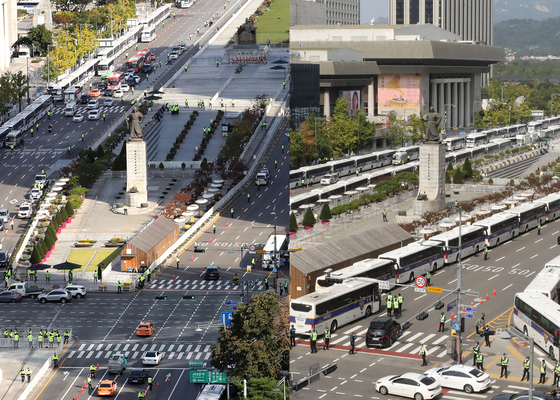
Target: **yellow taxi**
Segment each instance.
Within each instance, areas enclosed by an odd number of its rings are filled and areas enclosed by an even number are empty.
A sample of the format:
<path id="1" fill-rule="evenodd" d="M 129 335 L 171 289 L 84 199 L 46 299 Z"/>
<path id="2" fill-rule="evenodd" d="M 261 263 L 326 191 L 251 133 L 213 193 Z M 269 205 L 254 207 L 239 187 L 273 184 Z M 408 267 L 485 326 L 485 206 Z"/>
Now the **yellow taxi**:
<path id="1" fill-rule="evenodd" d="M 98 396 L 113 396 L 117 390 L 117 383 L 116 381 L 108 380 L 104 380 L 99 383 L 98 390 L 97 392 Z"/>
<path id="2" fill-rule="evenodd" d="M 136 332 L 137 336 L 150 336 L 154 333 L 155 329 L 155 324 L 150 322 L 141 322 L 137 328 Z"/>

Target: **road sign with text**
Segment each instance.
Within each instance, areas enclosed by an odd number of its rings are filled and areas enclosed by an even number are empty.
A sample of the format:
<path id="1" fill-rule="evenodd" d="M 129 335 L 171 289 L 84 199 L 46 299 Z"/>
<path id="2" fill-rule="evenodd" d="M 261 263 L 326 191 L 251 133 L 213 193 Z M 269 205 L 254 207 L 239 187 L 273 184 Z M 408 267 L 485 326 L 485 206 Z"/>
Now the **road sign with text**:
<path id="1" fill-rule="evenodd" d="M 264 250 L 256 250 L 256 253 L 261 254 L 263 254 L 267 252 Z"/>
<path id="2" fill-rule="evenodd" d="M 439 287 L 428 287 L 427 290 L 428 292 L 435 293 L 439 293 L 439 294 L 443 293 L 443 289 Z"/>

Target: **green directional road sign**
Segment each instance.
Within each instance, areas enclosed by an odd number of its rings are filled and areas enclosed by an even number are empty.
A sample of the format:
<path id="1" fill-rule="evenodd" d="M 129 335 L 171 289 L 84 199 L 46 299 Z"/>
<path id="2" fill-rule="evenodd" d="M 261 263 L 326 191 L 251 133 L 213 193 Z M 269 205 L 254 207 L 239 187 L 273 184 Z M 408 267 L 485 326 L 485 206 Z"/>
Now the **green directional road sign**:
<path id="1" fill-rule="evenodd" d="M 225 372 L 215 371 L 210 371 L 199 370 L 195 371 L 190 371 L 190 383 L 227 383 L 227 378 Z"/>
<path id="2" fill-rule="evenodd" d="M 208 383 L 208 371 L 189 371 L 190 373 L 190 382 L 193 383 Z"/>
<path id="3" fill-rule="evenodd" d="M 204 362 L 202 361 L 189 361 L 189 366 L 192 367 L 202 367 L 204 364 Z"/>

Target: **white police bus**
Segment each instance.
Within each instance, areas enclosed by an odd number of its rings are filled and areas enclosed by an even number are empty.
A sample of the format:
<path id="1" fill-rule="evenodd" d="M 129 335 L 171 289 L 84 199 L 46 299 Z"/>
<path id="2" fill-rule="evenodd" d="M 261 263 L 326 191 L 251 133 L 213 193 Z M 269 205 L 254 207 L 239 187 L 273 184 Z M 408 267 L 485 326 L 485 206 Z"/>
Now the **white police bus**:
<path id="1" fill-rule="evenodd" d="M 444 265 L 442 243 L 429 241 L 423 241 L 421 242 L 415 242 L 401 248 L 379 255 L 378 259 L 392 260 L 397 266 L 396 283 L 404 283 L 414 281 L 415 277 L 423 275 L 430 271 L 433 272 Z"/>
<path id="2" fill-rule="evenodd" d="M 500 213 L 482 220 L 474 222 L 473 225 L 483 227 L 485 230 L 485 241 L 488 247 L 492 247 L 497 246 L 501 243 L 514 238 L 519 234 L 519 218 L 516 214 Z"/>
<path id="3" fill-rule="evenodd" d="M 362 277 L 386 281 L 388 281 L 391 289 L 395 286 L 396 280 L 396 265 L 393 261 L 368 258 L 355 263 L 352 265 L 330 273 L 318 277 L 316 281 L 315 290 L 325 289 L 333 286 L 333 285 L 342 283 L 348 279 L 358 277 Z"/>
<path id="4" fill-rule="evenodd" d="M 546 208 L 546 217 L 547 221 L 552 221 L 556 219 L 556 218 L 560 216 L 560 194 L 554 193 L 539 199 L 537 199 L 533 202 L 544 204 Z"/>
<path id="5" fill-rule="evenodd" d="M 461 235 L 459 235 L 459 226 L 453 229 L 430 238 L 430 241 L 437 242 L 441 242 L 443 248 L 445 265 L 457 262 L 459 251 L 459 236 L 461 236 L 461 258 L 463 259 L 472 254 L 476 254 L 484 248 L 484 235 L 485 231 L 483 227 L 471 225 L 463 225 L 461 228 Z"/>
<path id="6" fill-rule="evenodd" d="M 551 299 L 556 303 L 558 303 L 560 298 L 560 270 L 557 266 L 553 267 L 546 267 L 530 282 L 530 283 L 523 292 L 530 293 L 539 293 L 544 295 Z"/>
<path id="7" fill-rule="evenodd" d="M 524 292 L 515 294 L 513 314 L 513 326 L 525 334 L 525 335 L 534 339 L 534 343 L 546 351 L 551 358 L 557 360 L 559 359 L 559 340 L 560 330 L 559 326 L 560 322 L 560 306 L 551 299 L 540 293 L 528 293 Z"/>
<path id="8" fill-rule="evenodd" d="M 447 151 L 453 151 L 458 150 L 465 147 L 465 137 L 461 136 L 456 136 L 454 137 L 450 137 L 446 138 L 443 142 L 446 146 Z"/>
<path id="9" fill-rule="evenodd" d="M 327 327 L 334 333 L 339 327 L 353 322 L 363 317 L 367 317 L 379 311 L 381 306 L 381 298 L 379 290 L 379 283 L 375 280 L 367 278 L 349 278 L 340 284 L 308 294 L 299 298 L 290 300 L 290 325 L 294 325 L 297 334 L 309 335 L 312 328 L 321 336 Z"/>
<path id="10" fill-rule="evenodd" d="M 543 224 L 546 220 L 546 206 L 541 203 L 532 202 L 534 203 L 529 203 L 521 204 L 508 210 L 503 213 L 507 214 L 511 214 L 516 215 L 519 219 L 519 232 L 525 232 L 538 226 L 538 224 Z"/>

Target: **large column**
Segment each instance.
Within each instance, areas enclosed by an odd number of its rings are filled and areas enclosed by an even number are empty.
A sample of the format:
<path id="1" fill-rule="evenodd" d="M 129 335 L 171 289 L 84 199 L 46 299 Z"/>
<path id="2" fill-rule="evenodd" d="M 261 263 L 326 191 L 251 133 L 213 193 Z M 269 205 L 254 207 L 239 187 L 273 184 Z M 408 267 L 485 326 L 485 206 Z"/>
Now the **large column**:
<path id="1" fill-rule="evenodd" d="M 368 114 L 367 114 L 371 122 L 372 120 L 373 122 L 375 103 L 374 82 L 373 78 L 371 82 L 368 86 Z"/>
<path id="2" fill-rule="evenodd" d="M 429 100 L 428 109 L 423 111 L 425 112 L 429 111 L 429 106 L 432 105 L 437 109 L 438 93 L 438 89 L 436 81 L 431 83 L 432 88 L 431 93 L 431 97 Z"/>
<path id="3" fill-rule="evenodd" d="M 329 88 L 326 88 L 324 92 L 324 97 L 323 95 L 324 103 L 324 111 L 323 113 L 325 117 L 330 117 L 330 97 Z"/>
<path id="4" fill-rule="evenodd" d="M 141 208 L 143 203 L 147 203 L 148 199 L 147 180 L 147 163 L 146 142 L 142 139 L 131 139 L 127 144 L 126 150 L 127 170 L 127 181 L 126 204 L 127 206 Z"/>
<path id="5" fill-rule="evenodd" d="M 424 215 L 425 212 L 432 211 L 441 211 L 445 206 L 445 154 L 446 146 L 438 142 L 428 142 L 420 145 L 419 178 L 419 187 L 418 196 L 413 203 L 413 213 L 416 215 Z"/>
<path id="6" fill-rule="evenodd" d="M 461 82 L 457 85 L 459 85 L 459 99 L 458 103 L 459 113 L 459 126 L 464 128 L 465 124 L 465 111 L 464 92 L 464 88 L 465 82 Z"/>
<path id="7" fill-rule="evenodd" d="M 446 92 L 445 101 L 447 105 L 445 106 L 445 110 L 447 114 L 447 118 L 446 129 L 451 126 L 452 118 L 452 114 L 451 110 L 452 108 L 450 104 L 452 103 L 451 90 L 451 83 L 446 83 Z"/>
<path id="8" fill-rule="evenodd" d="M 465 105 L 466 121 L 466 125 L 470 126 L 472 121 L 473 124 L 475 120 L 472 120 L 472 114 L 471 109 L 472 105 L 471 103 L 470 86 L 470 82 L 466 82 L 465 95 Z"/>
<path id="9" fill-rule="evenodd" d="M 453 103 L 454 107 L 452 107 L 452 115 L 453 117 L 451 121 L 452 122 L 451 126 L 453 127 L 457 127 L 459 126 L 458 121 L 458 96 L 457 98 L 458 92 L 458 83 L 453 81 L 452 86 L 452 96 L 453 100 L 452 105 Z"/>
<path id="10" fill-rule="evenodd" d="M 439 104 L 436 111 L 441 114 L 443 118 L 444 110 L 444 87 L 444 83 L 438 83 L 439 89 L 438 100 Z"/>
<path id="11" fill-rule="evenodd" d="M 452 17 L 450 21 L 448 26 L 450 27 L 447 29 L 451 32 L 455 32 L 456 28 L 456 22 L 454 17 L 456 8 L 456 0 L 450 0 L 450 13 Z"/>

